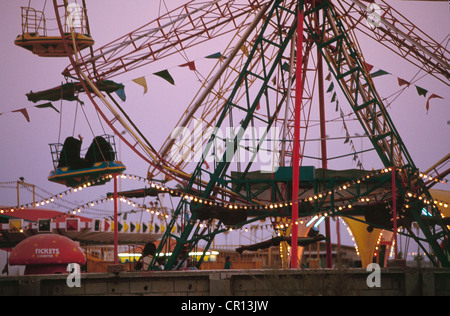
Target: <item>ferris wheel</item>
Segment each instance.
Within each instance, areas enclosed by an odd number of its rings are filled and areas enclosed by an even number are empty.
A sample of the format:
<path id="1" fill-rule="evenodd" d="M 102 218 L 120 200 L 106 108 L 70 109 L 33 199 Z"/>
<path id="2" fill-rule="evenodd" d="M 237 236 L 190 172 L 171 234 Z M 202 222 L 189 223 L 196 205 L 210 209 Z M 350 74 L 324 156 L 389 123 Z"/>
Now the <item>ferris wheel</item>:
<path id="1" fill-rule="evenodd" d="M 439 206 L 434 203 L 425 206 L 431 216 L 423 217 L 424 201 L 433 201 L 429 191 L 387 111 L 384 101 L 380 96 L 358 43 L 356 31 L 362 32 L 431 76 L 447 84 L 450 76 L 449 52 L 384 1 L 377 1 L 376 8 L 358 0 L 333 1 L 329 0 L 292 1 L 272 0 L 240 1 L 236 0 L 188 1 L 145 25 L 99 48 L 94 48 L 87 26 L 86 4 L 70 8 L 67 0 L 53 0 L 60 36 L 33 52 L 44 55 L 69 57 L 70 64 L 62 74 L 79 82 L 95 109 L 117 137 L 149 165 L 148 178 L 178 182 L 183 188 L 184 194 L 157 250 L 158 255 L 175 240 L 176 246 L 164 265 L 169 270 L 187 259 L 187 253 L 200 243 L 206 252 L 217 234 L 266 218 L 273 218 L 274 227 L 284 226 L 277 231 L 286 238 L 291 237 L 291 266 L 297 262 L 296 246 L 309 236 L 309 229 L 298 220 L 303 217 L 322 218 L 336 216 L 350 216 L 378 229 L 384 229 L 396 235 L 399 226 L 406 228 L 404 235 L 414 238 L 434 263 L 449 266 L 449 232 L 448 223 Z M 159 150 L 154 147 L 150 138 L 142 133 L 110 93 L 103 88 L 104 83 L 119 75 L 143 67 L 223 36 L 230 40 L 217 59 L 217 63 Z M 363 173 L 351 180 L 323 182 L 313 186 L 299 175 L 306 149 L 311 112 L 319 98 L 322 169 L 327 169 L 324 84 L 331 80 L 348 103 L 384 167 L 382 174 Z M 368 219 L 371 210 L 366 200 L 385 200 L 383 207 L 397 210 L 394 223 Z M 173 233 L 179 217 L 189 217 L 181 233 Z M 417 224 L 425 238 L 418 237 L 411 229 L 412 222 Z M 262 167 L 266 170 L 262 175 L 254 170 Z M 183 138 L 186 129 L 195 133 Z M 222 134 L 225 127 L 230 129 L 229 135 Z M 34 48 L 33 43 L 27 42 L 26 48 Z M 441 179 L 447 174 L 439 174 L 434 178 Z M 378 180 L 363 186 L 370 179 Z M 353 212 L 358 204 L 360 213 Z"/>

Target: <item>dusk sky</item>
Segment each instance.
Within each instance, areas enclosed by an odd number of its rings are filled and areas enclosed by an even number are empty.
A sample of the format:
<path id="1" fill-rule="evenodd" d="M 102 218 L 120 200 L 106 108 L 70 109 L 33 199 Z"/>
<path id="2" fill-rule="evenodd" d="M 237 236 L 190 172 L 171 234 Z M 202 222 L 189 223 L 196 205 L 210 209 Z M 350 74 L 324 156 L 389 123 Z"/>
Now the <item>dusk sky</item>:
<path id="1" fill-rule="evenodd" d="M 68 58 L 42 58 L 14 45 L 14 40 L 21 31 L 20 7 L 29 5 L 27 0 L 0 1 L 0 71 L 0 93 L 1 97 L 0 114 L 0 183 L 19 180 L 23 176 L 26 182 L 34 184 L 54 194 L 64 191 L 65 187 L 46 180 L 52 166 L 49 144 L 64 140 L 66 136 L 84 134 L 83 150 L 87 148 L 93 136 L 81 111 L 74 120 L 76 102 L 52 102 L 57 109 L 64 108 L 62 116 L 50 108 L 38 109 L 27 98 L 25 94 L 55 87 L 65 82 L 61 72 L 69 63 Z M 203 59 L 207 55 L 215 53 L 226 46 L 227 42 L 216 41 L 212 44 L 206 43 L 183 56 L 179 54 L 136 71 L 113 79 L 126 85 L 127 101 L 121 104 L 157 149 L 167 137 L 200 86 L 194 74 L 176 66 L 186 62 L 186 57 L 197 62 L 199 69 L 205 77 L 214 63 Z M 447 85 L 430 76 L 426 76 L 415 84 L 429 91 L 427 97 L 433 93 L 443 98 L 431 100 L 428 114 L 425 107 L 427 98 L 419 96 L 414 85 L 407 89 L 388 106 L 389 113 L 417 167 L 421 170 L 425 170 L 450 152 L 450 92 Z M 96 48 L 101 46 L 158 17 L 161 0 L 105 1 L 87 1 L 89 20 Z M 391 74 L 373 79 L 380 95 L 385 98 L 400 90 L 397 79 L 413 80 L 419 69 L 367 37 L 362 36 L 359 40 L 366 61 L 374 66 L 374 70 L 383 69 Z M 448 47 L 450 24 L 450 8 L 448 2 L 402 1 L 390 1 L 394 7 L 426 33 L 439 42 Z M 121 150 L 121 158 L 127 167 L 126 173 L 146 176 L 148 165 L 123 145 L 118 144 Z M 112 191 L 112 184 L 107 184 L 66 198 L 73 203 L 63 203 L 70 207 L 97 199 Z M 177 82 L 174 86 L 158 78 L 148 79 L 149 92 L 143 96 L 142 88 L 131 80 L 168 68 Z M 0 206 L 12 206 L 16 204 L 16 191 L 8 183 L 0 186 Z M 94 135 L 103 134 L 102 127 L 87 98 L 82 95 Z M 381 168 L 380 161 L 368 154 L 363 157 L 364 170 Z M 341 121 L 332 123 L 327 133 L 332 137 L 345 137 Z M 350 159 L 330 162 L 331 169 L 345 169 L 356 168 L 355 164 Z M 350 147 L 341 140 L 330 144 L 330 149 L 349 151 Z M 367 149 L 370 145 L 367 140 L 355 139 L 356 149 Z M 349 123 L 351 135 L 362 134 L 362 129 L 354 123 Z M 21 204 L 31 202 L 31 194 L 24 189 L 21 195 Z M 143 184 L 125 180 L 122 188 L 138 188 Z M 46 13 L 48 17 L 54 18 L 52 1 L 47 1 Z M 329 105 L 327 119 L 338 117 L 333 105 Z M 30 3 L 35 9 L 42 10 L 45 2 L 35 0 Z M 347 115 L 352 109 L 342 97 L 341 106 Z M 319 148 L 317 143 L 312 145 L 310 155 L 318 155 Z M 14 111 L 27 108 L 30 122 L 19 112 Z M 46 207 L 64 211 L 69 209 L 50 204 Z M 98 206 L 106 210 L 112 210 L 112 203 Z M 449 184 L 435 187 L 449 191 Z M 168 207 L 178 202 L 166 200 Z M 178 5 L 184 2 L 170 0 Z M 318 167 L 318 162 L 308 162 Z M 421 71 L 417 77 L 425 75 Z"/>

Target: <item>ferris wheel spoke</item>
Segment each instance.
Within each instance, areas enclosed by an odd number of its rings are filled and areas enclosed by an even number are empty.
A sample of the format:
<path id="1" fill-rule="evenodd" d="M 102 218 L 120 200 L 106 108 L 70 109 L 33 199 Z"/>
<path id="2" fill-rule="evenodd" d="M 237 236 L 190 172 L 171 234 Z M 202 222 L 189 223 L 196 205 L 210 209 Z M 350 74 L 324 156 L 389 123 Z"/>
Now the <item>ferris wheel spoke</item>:
<path id="1" fill-rule="evenodd" d="M 239 4 L 237 0 L 227 1 L 217 0 L 205 3 L 193 0 L 159 17 L 155 20 L 128 34 L 94 51 L 92 56 L 85 56 L 82 63 L 75 66 L 84 68 L 87 73 L 92 73 L 95 66 L 95 75 L 98 80 L 103 80 L 119 74 L 133 70 L 173 54 L 234 31 L 239 26 L 245 26 L 250 24 L 256 8 L 261 7 L 268 0 L 260 0 L 252 1 L 252 4 Z M 69 66 L 62 74 L 69 76 L 74 73 L 74 69 Z"/>

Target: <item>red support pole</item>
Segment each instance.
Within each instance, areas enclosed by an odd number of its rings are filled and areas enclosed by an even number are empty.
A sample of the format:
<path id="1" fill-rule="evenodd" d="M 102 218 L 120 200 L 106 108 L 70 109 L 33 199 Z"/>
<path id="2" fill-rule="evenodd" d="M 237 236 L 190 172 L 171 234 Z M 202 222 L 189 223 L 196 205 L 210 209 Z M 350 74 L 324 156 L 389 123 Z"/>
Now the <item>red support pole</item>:
<path id="1" fill-rule="evenodd" d="M 323 63 L 322 55 L 319 46 L 317 49 L 317 66 L 318 74 L 319 96 L 320 120 L 321 149 L 322 169 L 328 169 L 326 130 L 325 111 L 324 88 Z M 326 216 L 325 220 L 326 234 L 326 252 L 327 268 L 332 268 L 332 252 L 331 241 L 330 222 L 330 218 Z M 318 13 L 316 13 L 316 25 L 319 26 L 319 20 Z M 321 30 L 317 30 L 318 32 Z"/>
<path id="2" fill-rule="evenodd" d="M 113 197 L 114 201 L 114 264 L 118 264 L 118 203 L 117 178 L 117 174 L 113 174 L 114 180 L 114 193 Z"/>
<path id="3" fill-rule="evenodd" d="M 392 205 L 393 211 L 393 231 L 394 229 L 393 235 L 394 249 L 394 253 L 395 259 L 398 259 L 397 235 L 397 217 L 396 192 L 396 170 L 395 166 L 393 167 L 392 168 L 392 199 L 393 207 Z"/>
<path id="4" fill-rule="evenodd" d="M 303 55 L 303 24 L 304 16 L 303 5 L 300 6 L 298 14 L 297 37 L 297 53 L 296 86 L 295 109 L 293 156 L 292 164 L 293 168 L 292 189 L 292 218 L 291 251 L 291 269 L 297 269 L 298 255 L 298 211 L 299 203 L 298 198 L 299 194 L 300 150 L 300 123 L 302 99 L 302 75 L 303 69 L 302 65 Z"/>

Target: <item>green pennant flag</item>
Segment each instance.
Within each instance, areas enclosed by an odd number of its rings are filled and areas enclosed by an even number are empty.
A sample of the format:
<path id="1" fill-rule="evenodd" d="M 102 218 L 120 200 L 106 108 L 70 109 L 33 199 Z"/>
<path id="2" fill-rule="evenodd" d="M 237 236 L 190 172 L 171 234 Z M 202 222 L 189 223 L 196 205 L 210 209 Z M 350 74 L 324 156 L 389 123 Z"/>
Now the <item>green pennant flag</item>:
<path id="1" fill-rule="evenodd" d="M 391 74 L 381 69 L 371 74 L 372 79 L 373 78 L 389 74 Z"/>
<path id="2" fill-rule="evenodd" d="M 429 91 L 418 86 L 416 86 L 416 87 L 418 94 L 423 96 L 426 97 L 426 96 L 428 92 Z"/>
<path id="3" fill-rule="evenodd" d="M 282 66 L 281 68 L 285 71 L 288 72 L 290 71 L 290 66 L 286 61 Z"/>
<path id="4" fill-rule="evenodd" d="M 350 140 L 350 136 L 348 131 L 346 129 L 346 137 L 344 143 L 345 144 L 349 142 Z"/>
<path id="5" fill-rule="evenodd" d="M 327 93 L 329 93 L 333 91 L 334 89 L 334 84 L 332 81 L 327 91 Z"/>
<path id="6" fill-rule="evenodd" d="M 223 55 L 219 52 L 211 55 L 209 55 L 204 58 L 211 59 L 220 59 L 222 56 Z"/>
<path id="7" fill-rule="evenodd" d="M 332 97 L 331 102 L 335 102 L 336 100 L 337 95 L 335 91 Z"/>
<path id="8" fill-rule="evenodd" d="M 169 70 L 164 70 L 153 74 L 160 77 L 164 79 L 173 85 L 175 85 L 174 79 L 172 77 L 168 71 Z"/>
<path id="9" fill-rule="evenodd" d="M 37 108 L 50 108 L 54 109 L 57 113 L 60 113 L 59 110 L 58 110 L 53 106 L 51 102 L 47 102 L 49 103 L 46 103 L 34 106 Z"/>
<path id="10" fill-rule="evenodd" d="M 144 222 L 142 225 L 142 232 L 145 233 L 147 231 L 148 227 Z"/>

